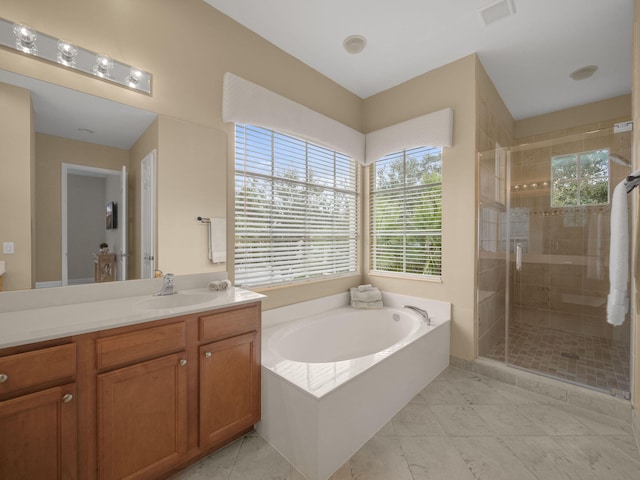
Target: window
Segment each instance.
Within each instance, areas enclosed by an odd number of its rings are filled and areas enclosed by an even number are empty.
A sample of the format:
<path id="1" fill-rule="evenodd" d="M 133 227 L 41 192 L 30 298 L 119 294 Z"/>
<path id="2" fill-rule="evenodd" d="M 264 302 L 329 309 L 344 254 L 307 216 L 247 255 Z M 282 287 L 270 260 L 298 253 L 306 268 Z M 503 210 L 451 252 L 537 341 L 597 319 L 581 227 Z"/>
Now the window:
<path id="1" fill-rule="evenodd" d="M 370 258 L 372 271 L 430 276 L 439 278 L 441 274 L 442 187 L 441 182 L 442 152 L 440 147 L 421 147 L 388 155 L 375 162 L 371 171 L 370 186 L 371 242 Z"/>
<path id="2" fill-rule="evenodd" d="M 235 131 L 235 284 L 247 286 L 280 284 L 357 271 L 357 166 L 348 156 L 285 134 L 255 126 L 237 124 Z"/>
<path id="3" fill-rule="evenodd" d="M 551 166 L 552 188 L 551 206 L 556 207 L 607 204 L 609 200 L 609 168 L 609 151 L 604 149 L 552 157 Z"/>

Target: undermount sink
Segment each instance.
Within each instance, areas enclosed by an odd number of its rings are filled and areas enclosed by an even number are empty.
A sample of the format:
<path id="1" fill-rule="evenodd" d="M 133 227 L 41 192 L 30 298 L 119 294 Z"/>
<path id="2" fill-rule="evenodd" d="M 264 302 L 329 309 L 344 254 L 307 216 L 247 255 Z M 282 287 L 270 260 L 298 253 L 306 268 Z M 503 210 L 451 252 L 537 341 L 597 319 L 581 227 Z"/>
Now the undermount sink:
<path id="1" fill-rule="evenodd" d="M 190 306 L 195 305 L 209 301 L 214 298 L 211 294 L 203 293 L 182 293 L 178 292 L 177 294 L 162 296 L 155 296 L 145 301 L 140 305 L 144 308 L 154 309 L 173 308 Z"/>

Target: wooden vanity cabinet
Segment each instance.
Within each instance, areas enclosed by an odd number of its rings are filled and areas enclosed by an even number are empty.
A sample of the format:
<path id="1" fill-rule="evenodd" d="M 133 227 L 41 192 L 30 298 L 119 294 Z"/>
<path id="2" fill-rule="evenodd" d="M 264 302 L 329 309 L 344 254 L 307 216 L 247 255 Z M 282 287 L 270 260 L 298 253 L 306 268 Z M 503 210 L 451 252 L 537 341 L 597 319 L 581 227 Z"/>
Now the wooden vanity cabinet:
<path id="1" fill-rule="evenodd" d="M 168 324 L 136 329 L 96 339 L 96 364 L 102 373 L 97 374 L 97 447 L 98 479 L 111 480 L 135 478 L 153 478 L 179 463 L 187 449 L 187 383 L 186 336 L 187 326 L 184 320 Z"/>
<path id="2" fill-rule="evenodd" d="M 260 355 L 261 307 L 259 302 L 79 335 L 42 344 L 0 350 L 0 479 L 135 480 L 166 478 L 245 433 L 260 419 Z"/>
<path id="3" fill-rule="evenodd" d="M 242 309 L 200 317 L 201 340 L 217 340 L 202 345 L 199 350 L 200 365 L 199 372 L 200 399 L 199 403 L 200 423 L 200 449 L 220 443 L 224 439 L 253 426 L 260 418 L 260 308 L 256 305 Z"/>
<path id="4" fill-rule="evenodd" d="M 5 355 L 6 351 L 0 353 L 0 376 L 0 479 L 78 479 L 77 448 L 77 407 L 75 378 L 76 370 L 76 352 L 74 343 L 44 348 L 34 348 L 28 351 Z"/>
<path id="5" fill-rule="evenodd" d="M 104 480 L 167 478 L 171 474 L 250 430 L 260 417 L 260 303 L 246 305 L 179 317 L 101 333 L 95 341 L 96 387 L 96 449 L 97 479 Z"/>

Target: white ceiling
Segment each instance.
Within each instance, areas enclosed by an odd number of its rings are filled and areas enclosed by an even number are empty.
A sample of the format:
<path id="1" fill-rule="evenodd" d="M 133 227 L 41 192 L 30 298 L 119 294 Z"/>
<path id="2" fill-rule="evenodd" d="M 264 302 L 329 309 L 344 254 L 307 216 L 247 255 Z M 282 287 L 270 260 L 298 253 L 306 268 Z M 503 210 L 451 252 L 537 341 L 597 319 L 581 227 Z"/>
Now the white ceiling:
<path id="1" fill-rule="evenodd" d="M 419 75 L 476 52 L 514 118 L 520 119 L 594 101 L 630 93 L 631 83 L 633 0 L 514 0 L 516 14 L 485 27 L 478 10 L 495 2 L 494 0 L 204 0 L 209 4 L 362 98 L 366 98 Z M 352 34 L 364 35 L 369 42 L 361 54 L 351 55 L 342 48 L 343 39 Z M 588 64 L 600 67 L 591 79 L 576 82 L 568 77 L 571 72 Z"/>
<path id="2" fill-rule="evenodd" d="M 34 126 L 36 132 L 129 150 L 141 135 L 158 115 L 153 113 L 42 81 L 6 71 L 0 69 L 0 82 L 15 85 L 30 90 L 35 115 Z M 85 132 L 80 129 L 90 129 L 93 133 Z"/>

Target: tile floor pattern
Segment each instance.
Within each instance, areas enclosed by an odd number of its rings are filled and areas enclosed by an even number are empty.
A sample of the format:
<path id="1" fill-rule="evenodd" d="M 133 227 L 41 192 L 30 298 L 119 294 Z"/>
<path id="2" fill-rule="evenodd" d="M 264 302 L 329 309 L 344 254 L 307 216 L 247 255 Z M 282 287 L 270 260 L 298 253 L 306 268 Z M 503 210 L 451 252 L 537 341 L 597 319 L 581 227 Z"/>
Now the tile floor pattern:
<path id="1" fill-rule="evenodd" d="M 640 479 L 640 457 L 628 423 L 620 420 L 567 404 L 464 370 L 450 367 L 419 394 L 332 476 L 331 480 L 634 480 Z M 254 433 L 240 439 L 178 474 L 171 480 L 304 480 L 303 476 L 263 439 Z"/>
<path id="2" fill-rule="evenodd" d="M 609 392 L 614 388 L 626 392 L 630 392 L 630 357 L 628 345 L 622 346 L 606 338 L 569 333 L 544 327 L 515 323 L 510 326 L 509 343 L 509 363 L 513 365 L 593 387 Z M 504 361 L 504 339 L 486 356 L 492 359 Z"/>

